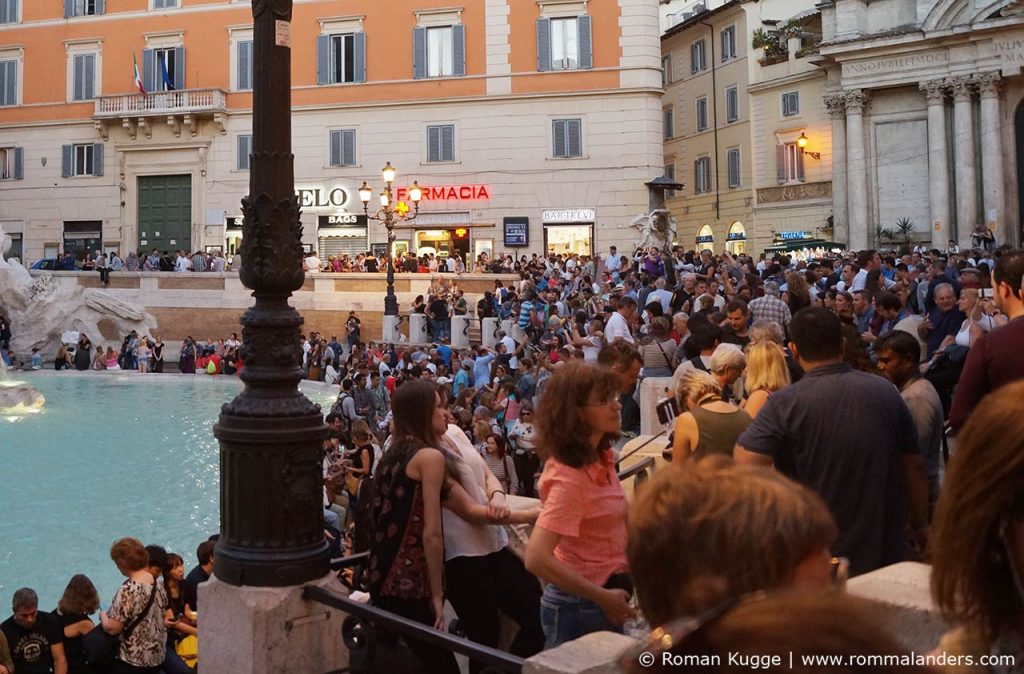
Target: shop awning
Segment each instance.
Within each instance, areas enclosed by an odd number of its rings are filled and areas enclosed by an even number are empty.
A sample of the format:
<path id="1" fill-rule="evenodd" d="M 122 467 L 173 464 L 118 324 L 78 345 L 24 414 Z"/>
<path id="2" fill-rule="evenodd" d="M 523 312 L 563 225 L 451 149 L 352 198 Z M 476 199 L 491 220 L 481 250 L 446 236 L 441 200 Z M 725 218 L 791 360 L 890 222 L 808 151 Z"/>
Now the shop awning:
<path id="1" fill-rule="evenodd" d="M 832 249 L 836 248 L 846 250 L 846 245 L 841 243 L 815 238 L 810 239 L 800 239 L 775 243 L 764 248 L 764 252 L 782 252 L 816 248 Z"/>

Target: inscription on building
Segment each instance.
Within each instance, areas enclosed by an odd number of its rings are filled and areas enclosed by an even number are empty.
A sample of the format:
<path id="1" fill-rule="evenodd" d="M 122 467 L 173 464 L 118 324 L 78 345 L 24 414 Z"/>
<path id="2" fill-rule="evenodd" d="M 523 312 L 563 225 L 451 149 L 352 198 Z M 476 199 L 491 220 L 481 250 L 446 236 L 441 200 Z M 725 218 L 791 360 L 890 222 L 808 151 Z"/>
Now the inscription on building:
<path id="1" fill-rule="evenodd" d="M 844 72 L 853 75 L 867 75 L 889 73 L 949 63 L 949 52 L 941 51 L 886 58 L 870 61 L 844 63 Z"/>

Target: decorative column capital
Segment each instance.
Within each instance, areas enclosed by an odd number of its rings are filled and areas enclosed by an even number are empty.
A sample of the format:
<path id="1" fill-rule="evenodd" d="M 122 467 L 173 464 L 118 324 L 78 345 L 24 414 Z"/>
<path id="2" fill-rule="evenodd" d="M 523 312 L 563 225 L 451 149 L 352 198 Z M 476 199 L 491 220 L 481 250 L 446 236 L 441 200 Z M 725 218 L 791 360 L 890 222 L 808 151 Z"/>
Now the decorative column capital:
<path id="1" fill-rule="evenodd" d="M 846 102 L 844 94 L 840 93 L 826 95 L 823 98 L 826 108 L 833 119 L 844 119 L 846 111 Z"/>
<path id="2" fill-rule="evenodd" d="M 974 92 L 975 82 L 972 76 L 956 77 L 946 79 L 947 86 L 952 90 L 953 97 L 955 102 L 970 102 Z"/>
<path id="3" fill-rule="evenodd" d="M 985 72 L 976 76 L 975 79 L 979 88 L 981 98 L 991 98 L 998 97 L 1002 82 L 1001 74 L 997 72 Z"/>
<path id="4" fill-rule="evenodd" d="M 930 80 L 919 83 L 919 88 L 926 96 L 927 101 L 929 105 L 944 104 L 947 92 L 948 85 L 946 81 L 941 79 Z"/>
<path id="5" fill-rule="evenodd" d="M 870 93 L 866 90 L 858 89 L 845 92 L 843 96 L 845 103 L 845 107 L 848 114 L 862 114 L 865 107 L 870 103 Z"/>

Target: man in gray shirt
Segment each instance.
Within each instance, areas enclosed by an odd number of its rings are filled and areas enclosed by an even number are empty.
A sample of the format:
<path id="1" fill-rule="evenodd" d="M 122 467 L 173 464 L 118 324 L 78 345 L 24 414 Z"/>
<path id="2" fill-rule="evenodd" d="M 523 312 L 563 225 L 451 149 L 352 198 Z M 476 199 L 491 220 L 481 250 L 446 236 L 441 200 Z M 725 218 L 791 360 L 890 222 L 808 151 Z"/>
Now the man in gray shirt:
<path id="1" fill-rule="evenodd" d="M 921 376 L 919 366 L 921 351 L 919 341 L 911 334 L 901 331 L 893 331 L 876 342 L 875 349 L 878 365 L 883 374 L 898 388 L 911 413 L 917 429 L 918 445 L 923 456 L 928 477 L 929 493 L 929 515 L 933 511 L 939 492 L 939 458 L 941 450 L 944 414 L 939 396 L 933 385 Z"/>

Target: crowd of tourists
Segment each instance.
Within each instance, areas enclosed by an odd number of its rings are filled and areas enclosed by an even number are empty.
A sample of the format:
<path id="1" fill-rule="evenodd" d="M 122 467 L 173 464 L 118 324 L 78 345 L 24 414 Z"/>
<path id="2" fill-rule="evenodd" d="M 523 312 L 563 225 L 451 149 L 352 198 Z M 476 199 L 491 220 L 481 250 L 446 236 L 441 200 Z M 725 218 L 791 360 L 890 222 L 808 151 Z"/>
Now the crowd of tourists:
<path id="1" fill-rule="evenodd" d="M 347 315 L 343 340 L 313 332 L 301 338 L 305 376 L 338 385 L 338 399 L 327 413 L 323 455 L 324 529 L 337 554 L 369 553 L 359 573 L 342 572 L 339 578 L 383 609 L 443 630 L 445 601 L 459 617 L 457 629 L 477 643 L 498 646 L 500 611 L 519 626 L 510 651 L 525 657 L 596 631 L 648 624 L 653 640 L 622 660 L 627 669 L 667 671 L 677 656 L 824 654 L 895 657 L 912 671 L 1024 673 L 1024 358 L 1024 250 L 914 250 L 890 254 L 871 250 L 806 258 L 647 250 L 621 257 L 614 248 L 599 260 L 551 255 L 528 260 L 516 283 L 497 282 L 472 308 L 456 285 L 440 282 L 408 308 L 428 315 L 433 341 L 419 345 L 365 342 L 356 312 Z M 866 606 L 840 592 L 845 576 L 863 574 L 907 559 L 932 562 L 932 597 L 953 629 L 941 641 L 942 661 L 910 653 Z M 658 406 L 667 466 L 627 501 L 619 476 L 624 441 L 640 431 L 642 380 L 653 379 L 669 400 Z M 511 319 L 493 347 L 452 348 L 448 320 L 459 313 Z M 412 639 L 406 644 L 426 672 L 458 672 L 452 653 Z M 239 346 L 186 339 L 195 361 Z M 858 667 L 852 656 L 844 666 L 796 665 L 796 671 L 893 671 Z M 525 547 L 508 535 L 507 524 L 533 524 Z M 525 509 L 509 496 L 540 496 Z"/>
<path id="2" fill-rule="evenodd" d="M 199 544 L 196 551 L 197 565 L 186 575 L 184 558 L 158 545 L 146 545 L 134 538 L 122 538 L 113 543 L 110 550 L 111 561 L 125 578 L 104 610 L 100 610 L 101 598 L 92 580 L 81 572 L 71 577 L 53 611 L 40 610 L 38 594 L 26 586 L 15 591 L 12 598 L 12 615 L 0 624 L 0 674 L 192 674 L 197 671 L 199 585 L 210 578 L 213 568 L 213 552 L 217 536 Z"/>

